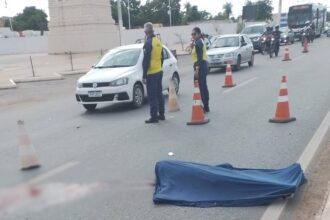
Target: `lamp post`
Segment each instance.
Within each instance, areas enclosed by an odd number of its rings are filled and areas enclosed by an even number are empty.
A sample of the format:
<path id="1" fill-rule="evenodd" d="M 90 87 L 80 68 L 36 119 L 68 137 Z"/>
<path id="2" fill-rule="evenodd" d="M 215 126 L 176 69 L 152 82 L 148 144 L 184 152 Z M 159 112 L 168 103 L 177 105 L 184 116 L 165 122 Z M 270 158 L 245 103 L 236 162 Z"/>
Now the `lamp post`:
<path id="1" fill-rule="evenodd" d="M 169 0 L 169 8 L 168 15 L 169 13 L 170 26 L 172 26 L 172 22 L 171 11 L 171 0 Z"/>
<path id="2" fill-rule="evenodd" d="M 119 33 L 120 43 L 120 45 L 122 45 L 122 41 L 121 37 L 122 35 L 121 33 L 123 25 L 122 15 L 121 4 L 121 0 L 117 0 L 117 3 L 118 17 Z"/>
<path id="3" fill-rule="evenodd" d="M 130 14 L 130 2 L 131 1 L 127 0 L 128 4 L 128 17 L 129 29 L 131 29 L 131 25 Z"/>
<path id="4" fill-rule="evenodd" d="M 282 4 L 282 0 L 279 0 L 279 4 L 278 17 L 278 24 L 279 26 L 281 22 L 281 18 Z"/>

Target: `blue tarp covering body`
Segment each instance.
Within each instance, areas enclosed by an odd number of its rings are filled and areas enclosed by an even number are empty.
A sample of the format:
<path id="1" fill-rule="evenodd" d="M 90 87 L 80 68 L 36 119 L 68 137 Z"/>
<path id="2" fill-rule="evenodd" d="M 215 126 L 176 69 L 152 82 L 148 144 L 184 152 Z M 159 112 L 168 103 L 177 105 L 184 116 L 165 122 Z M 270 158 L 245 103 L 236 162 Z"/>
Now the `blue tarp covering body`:
<path id="1" fill-rule="evenodd" d="M 156 186 L 153 200 L 155 204 L 165 203 L 177 205 L 203 207 L 226 206 L 253 206 L 266 205 L 278 198 L 288 196 L 296 192 L 299 187 L 306 181 L 302 170 L 299 164 L 294 164 L 286 168 L 277 170 L 265 169 L 250 169 L 236 168 L 228 164 L 223 164 L 216 166 L 212 166 L 201 164 L 188 162 L 174 161 L 161 161 L 156 164 L 155 170 L 156 176 Z"/>

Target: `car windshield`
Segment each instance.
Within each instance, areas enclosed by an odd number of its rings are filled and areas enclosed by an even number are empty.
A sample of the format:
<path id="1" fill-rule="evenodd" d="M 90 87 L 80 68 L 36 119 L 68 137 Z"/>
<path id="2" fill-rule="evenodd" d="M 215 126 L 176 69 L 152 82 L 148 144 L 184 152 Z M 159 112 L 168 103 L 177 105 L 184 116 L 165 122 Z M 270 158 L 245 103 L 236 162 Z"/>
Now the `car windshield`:
<path id="1" fill-rule="evenodd" d="M 249 26 L 251 27 L 247 27 L 243 29 L 242 33 L 245 34 L 261 34 L 265 31 L 264 30 L 263 26 Z"/>
<path id="2" fill-rule="evenodd" d="M 124 50 L 115 50 L 111 51 L 102 58 L 94 68 L 110 68 L 127 67 L 134 66 L 137 64 L 141 51 L 141 49 L 126 49 Z"/>
<path id="3" fill-rule="evenodd" d="M 212 48 L 230 47 L 238 47 L 239 45 L 239 40 L 238 36 L 234 36 L 236 37 L 223 37 L 219 38 L 212 44 Z"/>

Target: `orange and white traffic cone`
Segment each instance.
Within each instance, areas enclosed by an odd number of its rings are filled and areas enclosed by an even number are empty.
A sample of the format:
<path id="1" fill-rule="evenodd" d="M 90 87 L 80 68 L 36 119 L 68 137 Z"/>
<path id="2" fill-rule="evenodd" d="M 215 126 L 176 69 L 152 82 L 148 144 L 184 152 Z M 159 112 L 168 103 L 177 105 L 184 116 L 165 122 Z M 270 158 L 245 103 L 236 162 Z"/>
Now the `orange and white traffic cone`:
<path id="1" fill-rule="evenodd" d="M 282 61 L 291 61 L 289 54 L 289 49 L 287 45 L 286 46 L 284 53 L 284 56 Z"/>
<path id="2" fill-rule="evenodd" d="M 304 46 L 303 44 L 304 48 L 302 52 L 304 53 L 308 53 L 309 52 L 308 49 L 308 42 L 306 37 L 304 40 Z"/>
<path id="3" fill-rule="evenodd" d="M 205 119 L 204 110 L 202 106 L 201 98 L 198 81 L 196 79 L 194 82 L 194 86 L 195 92 L 194 90 L 193 100 L 192 113 L 191 122 L 188 122 L 187 125 L 199 125 L 208 123 L 210 120 L 206 118 Z"/>
<path id="4" fill-rule="evenodd" d="M 233 83 L 232 74 L 231 66 L 231 62 L 229 61 L 227 61 L 226 72 L 224 84 L 222 87 L 224 88 L 233 87 L 237 85 Z"/>
<path id="5" fill-rule="evenodd" d="M 28 136 L 25 130 L 24 123 L 24 121 L 20 120 L 17 123 L 18 135 L 19 155 L 21 170 L 27 170 L 36 168 L 40 167 L 40 164 L 35 152 L 33 145 L 32 145 Z"/>
<path id="6" fill-rule="evenodd" d="M 269 120 L 269 122 L 274 123 L 286 123 L 291 122 L 296 120 L 296 118 L 292 117 L 290 117 L 289 108 L 289 102 L 287 86 L 286 76 L 282 76 L 281 86 L 280 89 L 279 94 L 276 111 L 275 116 L 275 117 Z"/>
<path id="7" fill-rule="evenodd" d="M 175 112 L 180 110 L 177 99 L 176 91 L 174 85 L 174 83 L 172 79 L 170 79 L 169 84 L 169 90 L 168 107 L 168 111 L 171 112 Z"/>

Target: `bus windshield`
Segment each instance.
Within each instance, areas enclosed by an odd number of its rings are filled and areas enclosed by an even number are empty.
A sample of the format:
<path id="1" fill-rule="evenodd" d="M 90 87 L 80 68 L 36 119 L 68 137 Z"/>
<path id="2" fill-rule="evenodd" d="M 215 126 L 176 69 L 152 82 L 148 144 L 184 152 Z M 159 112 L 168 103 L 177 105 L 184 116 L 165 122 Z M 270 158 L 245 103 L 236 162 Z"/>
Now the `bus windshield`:
<path id="1" fill-rule="evenodd" d="M 309 21 L 309 23 L 312 19 L 312 13 L 310 9 L 311 8 L 306 8 L 308 9 L 296 9 L 298 10 L 293 9 L 289 11 L 288 18 L 288 22 L 289 26 L 293 27 L 293 28 L 301 26 L 304 26 L 307 21 Z"/>

